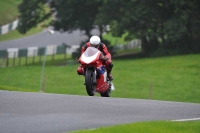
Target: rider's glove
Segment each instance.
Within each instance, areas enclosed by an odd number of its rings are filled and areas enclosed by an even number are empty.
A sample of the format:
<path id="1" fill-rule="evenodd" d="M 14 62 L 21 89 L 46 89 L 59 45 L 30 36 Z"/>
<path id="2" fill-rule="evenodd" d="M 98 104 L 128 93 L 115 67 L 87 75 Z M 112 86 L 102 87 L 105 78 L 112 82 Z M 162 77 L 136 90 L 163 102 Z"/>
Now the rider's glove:
<path id="1" fill-rule="evenodd" d="M 100 56 L 100 60 L 108 61 L 107 60 L 109 59 L 107 57 L 103 55 L 103 52 Z"/>

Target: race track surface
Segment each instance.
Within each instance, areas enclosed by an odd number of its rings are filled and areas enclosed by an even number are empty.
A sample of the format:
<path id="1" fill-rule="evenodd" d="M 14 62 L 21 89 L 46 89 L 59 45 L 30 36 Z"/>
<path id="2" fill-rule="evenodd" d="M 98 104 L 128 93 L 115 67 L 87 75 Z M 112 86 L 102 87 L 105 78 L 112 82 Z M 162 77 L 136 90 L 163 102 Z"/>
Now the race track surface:
<path id="1" fill-rule="evenodd" d="M 36 34 L 22 38 L 16 39 L 13 40 L 0 42 L 0 50 L 4 49 L 13 48 L 20 48 L 37 47 L 44 47 L 50 45 L 62 45 L 63 43 L 69 46 L 74 45 L 80 45 L 81 42 L 84 41 L 88 40 L 88 38 L 84 33 L 84 31 L 78 30 L 74 30 L 70 32 L 69 31 L 65 32 L 55 31 L 56 32 L 52 35 L 47 31 L 49 30 L 47 29 L 43 31 L 37 34 Z M 90 32 L 95 35 L 99 35 L 99 33 L 98 29 L 94 29 Z M 53 29 L 51 27 L 49 29 Z"/>
<path id="2" fill-rule="evenodd" d="M 173 102 L 164 101 L 148 100 L 131 99 L 119 98 L 103 98 L 95 96 L 93 97 L 86 96 L 66 95 L 57 94 L 37 93 L 22 92 L 0 91 L 0 133 L 58 133 L 78 130 L 95 128 L 103 126 L 108 126 L 112 125 L 143 121 L 162 120 L 174 120 L 179 119 L 200 118 L 200 104 Z"/>

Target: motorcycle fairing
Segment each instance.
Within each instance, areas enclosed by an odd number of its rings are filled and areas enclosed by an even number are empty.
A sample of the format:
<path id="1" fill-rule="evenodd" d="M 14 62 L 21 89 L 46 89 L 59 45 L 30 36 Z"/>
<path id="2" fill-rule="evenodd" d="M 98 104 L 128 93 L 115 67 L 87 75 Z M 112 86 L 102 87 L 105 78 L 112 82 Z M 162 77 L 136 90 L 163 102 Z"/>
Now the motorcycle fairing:
<path id="1" fill-rule="evenodd" d="M 97 69 L 99 77 L 101 77 L 102 74 L 103 76 L 104 82 L 108 81 L 107 80 L 107 74 L 105 66 L 100 66 L 102 67 L 98 67 Z"/>
<path id="2" fill-rule="evenodd" d="M 97 92 L 100 91 L 101 92 L 105 92 L 107 89 L 109 85 L 107 82 L 107 72 L 105 66 L 101 66 L 97 68 L 98 76 L 99 78 L 97 80 L 97 84 L 96 88 Z"/>
<path id="3" fill-rule="evenodd" d="M 98 74 L 104 74 L 106 70 L 105 66 L 102 66 L 97 68 Z"/>
<path id="4" fill-rule="evenodd" d="M 88 47 L 90 48 L 87 48 L 85 52 L 82 54 L 81 59 L 85 64 L 89 64 L 96 60 L 98 58 L 99 58 L 101 52 L 97 49 L 92 47 Z"/>

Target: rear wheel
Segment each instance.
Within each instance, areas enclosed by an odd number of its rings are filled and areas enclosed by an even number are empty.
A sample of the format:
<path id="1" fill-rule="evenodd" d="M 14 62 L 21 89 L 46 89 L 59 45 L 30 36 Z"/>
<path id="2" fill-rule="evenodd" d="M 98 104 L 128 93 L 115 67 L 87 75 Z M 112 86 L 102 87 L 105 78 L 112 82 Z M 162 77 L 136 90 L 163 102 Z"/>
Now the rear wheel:
<path id="1" fill-rule="evenodd" d="M 93 83 L 93 72 L 91 70 L 87 70 L 85 76 L 85 80 L 86 90 L 89 96 L 94 96 L 95 94 L 96 89 L 96 85 L 97 84 Z"/>

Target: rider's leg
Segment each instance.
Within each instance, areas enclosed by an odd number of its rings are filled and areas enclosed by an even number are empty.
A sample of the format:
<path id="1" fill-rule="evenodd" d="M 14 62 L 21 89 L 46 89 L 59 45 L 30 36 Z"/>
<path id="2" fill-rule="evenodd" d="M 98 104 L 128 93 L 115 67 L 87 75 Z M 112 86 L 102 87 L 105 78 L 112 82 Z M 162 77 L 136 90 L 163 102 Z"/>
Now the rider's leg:
<path id="1" fill-rule="evenodd" d="M 111 73 L 113 66 L 112 62 L 110 61 L 106 61 L 105 63 L 107 72 L 108 74 L 108 78 L 111 80 L 113 80 L 113 77 Z"/>

